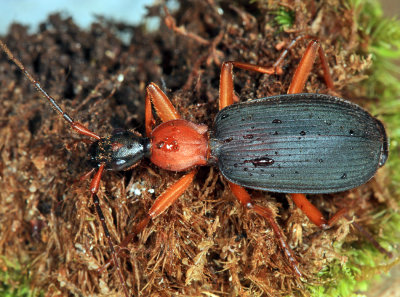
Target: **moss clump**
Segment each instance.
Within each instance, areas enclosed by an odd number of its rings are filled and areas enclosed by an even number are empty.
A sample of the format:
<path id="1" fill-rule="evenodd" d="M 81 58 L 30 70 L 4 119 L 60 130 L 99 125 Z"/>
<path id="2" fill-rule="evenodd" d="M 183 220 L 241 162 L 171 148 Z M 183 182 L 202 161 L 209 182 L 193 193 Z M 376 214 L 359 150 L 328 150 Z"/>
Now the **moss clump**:
<path id="1" fill-rule="evenodd" d="M 347 246 L 337 245 L 338 252 L 347 258 L 346 264 L 339 261 L 325 268 L 318 273 L 323 284 L 312 286 L 309 289 L 313 296 L 364 296 L 354 292 L 366 292 L 369 286 L 370 281 L 399 263 L 400 259 L 396 250 L 397 244 L 400 239 L 400 220 L 398 199 L 399 195 L 400 169 L 399 149 L 400 131 L 400 88 L 399 79 L 400 69 L 397 63 L 400 57 L 400 21 L 396 19 L 389 19 L 384 17 L 379 2 L 374 0 L 364 1 L 350 0 L 347 7 L 353 11 L 359 45 L 357 50 L 360 54 L 370 58 L 372 62 L 367 72 L 368 76 L 361 84 L 359 96 L 365 96 L 374 104 L 368 105 L 372 113 L 378 115 L 384 122 L 390 138 L 390 153 L 387 165 L 390 172 L 390 181 L 383 183 L 381 187 L 388 187 L 382 191 L 391 193 L 391 207 L 386 209 L 379 208 L 371 213 L 371 225 L 376 223 L 375 232 L 379 234 L 379 243 L 386 249 L 394 252 L 394 259 L 388 260 L 370 244 Z"/>

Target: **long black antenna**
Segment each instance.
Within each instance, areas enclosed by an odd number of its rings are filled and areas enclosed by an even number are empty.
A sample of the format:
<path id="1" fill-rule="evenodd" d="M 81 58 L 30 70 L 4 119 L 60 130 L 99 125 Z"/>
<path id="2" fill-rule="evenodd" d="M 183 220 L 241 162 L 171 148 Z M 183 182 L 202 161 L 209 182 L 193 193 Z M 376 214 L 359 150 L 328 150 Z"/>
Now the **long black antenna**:
<path id="1" fill-rule="evenodd" d="M 68 123 L 74 130 L 80 134 L 84 135 L 89 136 L 98 140 L 100 136 L 91 131 L 78 122 L 74 121 L 57 103 L 54 98 L 53 98 L 44 90 L 36 79 L 28 72 L 24 66 L 13 54 L 4 42 L 0 39 L 0 46 L 1 48 L 12 62 L 16 63 L 15 64 L 32 84 L 33 84 L 40 94 L 49 101 L 52 106 Z"/>

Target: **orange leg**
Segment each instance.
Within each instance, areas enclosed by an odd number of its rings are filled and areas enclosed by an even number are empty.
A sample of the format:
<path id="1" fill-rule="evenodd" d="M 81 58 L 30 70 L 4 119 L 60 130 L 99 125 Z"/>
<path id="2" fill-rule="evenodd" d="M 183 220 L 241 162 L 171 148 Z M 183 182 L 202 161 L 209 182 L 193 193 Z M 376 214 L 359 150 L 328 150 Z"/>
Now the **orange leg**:
<path id="1" fill-rule="evenodd" d="M 129 297 L 129 293 L 126 284 L 125 279 L 122 273 L 115 249 L 114 248 L 109 231 L 105 222 L 105 218 L 101 208 L 99 199 L 97 195 L 98 190 L 100 184 L 101 176 L 104 170 L 104 164 L 101 164 L 92 181 L 90 187 L 91 197 L 95 206 L 97 214 L 102 225 L 104 233 L 106 237 L 111 251 L 112 259 L 115 264 L 123 289 L 125 297 Z"/>
<path id="2" fill-rule="evenodd" d="M 221 67 L 219 99 L 219 109 L 221 109 L 232 104 L 233 104 L 234 93 L 233 82 L 233 67 L 235 67 L 246 70 L 267 74 L 272 74 L 276 73 L 281 74 L 280 66 L 287 55 L 289 50 L 299 41 L 303 39 L 312 39 L 311 36 L 306 35 L 304 36 L 300 36 L 293 40 L 289 45 L 282 53 L 276 62 L 270 67 L 247 63 L 243 62 L 231 61 L 224 62 Z M 333 81 L 329 71 L 329 68 L 324 51 L 317 40 L 312 40 L 309 44 L 295 73 L 288 91 L 288 94 L 299 93 L 303 90 L 306 81 L 309 75 L 317 55 L 318 54 L 320 59 L 322 68 L 324 73 L 324 79 L 328 88 L 334 90 Z"/>
<path id="3" fill-rule="evenodd" d="M 333 82 L 329 72 L 329 70 L 325 55 L 318 41 L 312 40 L 314 41 L 309 42 L 308 46 L 295 72 L 288 90 L 288 94 L 293 94 L 302 92 L 316 58 L 317 54 L 319 55 L 324 73 L 324 79 L 329 89 L 334 90 Z M 314 224 L 323 229 L 327 229 L 335 222 L 347 213 L 347 209 L 340 209 L 328 222 L 323 216 L 321 212 L 313 205 L 309 202 L 304 194 L 295 193 L 297 194 L 290 194 L 290 196 L 294 202 Z"/>
<path id="4" fill-rule="evenodd" d="M 326 84 L 329 89 L 334 90 L 333 80 L 330 74 L 328 64 L 323 50 L 319 42 L 314 40 L 309 43 L 307 48 L 298 66 L 292 79 L 291 84 L 287 93 L 289 94 L 300 93 L 303 91 L 304 87 L 316 58 L 316 55 L 319 54 Z"/>
<path id="5" fill-rule="evenodd" d="M 254 211 L 261 216 L 266 219 L 272 228 L 276 237 L 290 264 L 293 269 L 298 276 L 302 276 L 298 263 L 292 251 L 287 243 L 283 232 L 276 222 L 273 213 L 269 208 L 255 205 L 251 202 L 251 197 L 246 190 L 242 187 L 233 183 L 229 182 L 231 190 L 235 196 L 241 203 L 245 207 Z M 275 71 L 274 67 L 267 67 L 239 62 L 230 61 L 222 63 L 220 79 L 220 89 L 219 108 L 221 109 L 233 103 L 233 99 L 234 95 L 233 91 L 233 66 L 243 69 L 264 73 L 274 73 Z"/>
<path id="6" fill-rule="evenodd" d="M 188 173 L 182 177 L 176 182 L 164 191 L 156 200 L 153 205 L 148 212 L 146 217 L 136 225 L 133 231 L 120 243 L 119 247 L 118 256 L 124 248 L 133 240 L 133 238 L 143 230 L 151 220 L 158 216 L 168 209 L 186 190 L 192 182 L 196 173 L 196 170 L 193 170 Z M 113 258 L 100 268 L 99 271 L 100 273 L 106 269 L 111 263 L 117 261 Z"/>
<path id="7" fill-rule="evenodd" d="M 233 80 L 233 67 L 241 68 L 241 69 L 258 72 L 266 74 L 273 74 L 275 71 L 275 67 L 266 67 L 258 65 L 248 63 L 232 61 L 227 61 L 222 64 L 221 69 L 220 79 L 219 100 L 219 108 L 220 110 L 227 106 L 233 104 L 234 93 Z"/>
<path id="8" fill-rule="evenodd" d="M 328 88 L 332 90 L 334 89 L 333 82 L 329 71 L 329 67 L 323 50 L 316 38 L 312 36 L 308 35 L 300 35 L 295 38 L 283 51 L 277 60 L 272 66 L 277 74 L 282 74 L 281 64 L 283 63 L 284 59 L 292 48 L 301 40 L 306 39 L 313 40 L 309 43 L 308 48 L 312 47 L 311 52 L 313 56 L 314 61 L 316 56 L 315 54 L 317 49 L 320 58 L 321 64 L 324 74 L 324 78 Z M 303 88 L 305 86 L 301 87 L 299 93 Z M 307 48 L 305 55 L 309 50 Z M 312 66 L 313 62 L 309 65 Z M 298 80 L 293 78 L 293 80 Z M 304 82 L 305 84 L 305 79 Z"/>
<path id="9" fill-rule="evenodd" d="M 148 214 L 153 219 L 162 213 L 178 199 L 186 190 L 192 182 L 196 173 L 196 170 L 192 170 L 187 174 L 182 177 L 176 182 L 166 190 L 158 197 L 149 211 Z"/>
<path id="10" fill-rule="evenodd" d="M 334 223 L 342 217 L 345 216 L 348 211 L 346 208 L 341 209 L 338 211 L 327 221 L 319 210 L 312 204 L 308 200 L 304 194 L 295 193 L 297 194 L 289 194 L 293 201 L 296 205 L 309 219 L 311 221 L 316 225 L 322 229 L 327 229 L 331 227 Z"/>
<path id="11" fill-rule="evenodd" d="M 161 214 L 166 210 L 183 194 L 193 181 L 195 175 L 197 171 L 193 169 L 164 191 L 156 200 L 148 212 L 146 217 L 136 226 L 132 233 L 127 236 L 118 247 L 122 248 L 128 245 L 134 237 L 144 229 L 150 221 Z M 168 98 L 156 84 L 152 83 L 147 86 L 146 91 L 145 114 L 146 134 L 150 137 L 154 123 L 151 104 L 152 102 L 157 113 L 163 122 L 178 119 L 181 117 L 180 116 Z M 110 260 L 106 265 L 99 269 L 100 272 L 104 270 L 111 262 Z M 116 262 L 116 258 L 113 257 L 112 262 L 117 263 Z M 120 249 L 119 254 L 122 249 Z"/>
<path id="12" fill-rule="evenodd" d="M 153 116 L 151 103 L 153 103 L 156 111 L 162 122 L 179 119 L 180 117 L 179 113 L 175 109 L 170 101 L 163 91 L 154 83 L 150 83 L 146 88 L 145 111 L 145 124 L 146 132 L 147 136 L 150 136 L 152 130 L 155 123 L 154 117 Z"/>
<path id="13" fill-rule="evenodd" d="M 231 190 L 236 197 L 244 207 L 252 210 L 261 216 L 266 219 L 272 228 L 276 237 L 290 264 L 296 274 L 300 277 L 302 276 L 298 263 L 295 257 L 293 252 L 287 243 L 283 232 L 276 222 L 274 216 L 272 212 L 269 208 L 257 205 L 253 205 L 251 201 L 251 197 L 246 190 L 242 187 L 233 183 L 228 182 Z"/>
<path id="14" fill-rule="evenodd" d="M 193 181 L 195 175 L 198 170 L 193 170 L 188 173 L 182 177 L 172 185 L 165 190 L 156 200 L 148 212 L 146 218 L 141 221 L 136 227 L 134 231 L 134 235 L 135 235 L 143 230 L 150 220 L 155 218 L 161 214 L 165 211 L 183 194 Z M 128 243 L 134 237 L 132 236 L 128 242 L 125 238 L 124 242 Z"/>

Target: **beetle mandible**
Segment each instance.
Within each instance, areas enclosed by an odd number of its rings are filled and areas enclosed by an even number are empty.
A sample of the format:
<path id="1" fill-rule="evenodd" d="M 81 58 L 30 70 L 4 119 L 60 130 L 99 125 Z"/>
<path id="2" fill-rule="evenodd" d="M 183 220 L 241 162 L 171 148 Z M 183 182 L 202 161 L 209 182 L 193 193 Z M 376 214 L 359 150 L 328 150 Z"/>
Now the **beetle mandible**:
<path id="1" fill-rule="evenodd" d="M 219 98 L 219 111 L 211 128 L 182 119 L 164 92 L 153 82 L 146 87 L 145 112 L 146 138 L 133 131 L 117 131 L 110 136 L 102 137 L 71 118 L 30 74 L 0 39 L 0 47 L 52 106 L 77 133 L 95 139 L 89 148 L 89 161 L 95 173 L 90 185 L 90 193 L 110 248 L 112 259 L 116 266 L 125 296 L 129 297 L 129 291 L 119 265 L 119 261 L 106 225 L 97 194 L 103 170 L 118 171 L 130 169 L 145 157 L 160 168 L 175 171 L 189 171 L 158 197 L 144 219 L 139 223 L 137 231 L 141 230 L 153 219 L 161 214 L 180 197 L 193 181 L 198 166 L 211 165 L 217 166 L 228 182 L 233 193 L 244 207 L 254 211 L 268 221 L 293 270 L 299 276 L 303 275 L 294 254 L 286 242 L 282 231 L 275 221 L 271 211 L 266 207 L 254 204 L 244 187 L 268 191 L 289 193 L 295 204 L 319 227 L 328 228 L 332 223 L 345 214 L 346 210 L 340 210 L 328 221 L 305 197 L 305 193 L 331 193 L 351 189 L 367 182 L 388 159 L 388 141 L 383 124 L 360 107 L 343 99 L 329 95 L 301 93 L 317 55 L 320 59 L 328 88 L 333 90 L 333 83 L 324 53 L 319 42 L 315 40 L 310 41 L 295 73 L 286 95 L 280 95 L 234 104 L 233 67 L 273 75 L 287 53 L 287 48 L 272 67 L 233 61 L 224 62 L 221 67 Z M 163 123 L 154 128 L 152 104 Z"/>

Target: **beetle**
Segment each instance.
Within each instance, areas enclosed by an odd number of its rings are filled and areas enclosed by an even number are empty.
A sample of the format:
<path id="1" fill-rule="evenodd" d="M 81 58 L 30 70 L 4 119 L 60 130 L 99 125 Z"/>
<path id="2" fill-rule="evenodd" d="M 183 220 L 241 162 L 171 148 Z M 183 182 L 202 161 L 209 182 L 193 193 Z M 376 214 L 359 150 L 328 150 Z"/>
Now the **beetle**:
<path id="1" fill-rule="evenodd" d="M 299 37 L 287 48 L 273 66 L 269 67 L 234 61 L 224 62 L 221 67 L 219 101 L 219 111 L 211 128 L 182 119 L 164 92 L 153 82 L 146 87 L 145 108 L 146 137 L 129 130 L 119 130 L 108 136 L 102 137 L 71 118 L 31 75 L 1 40 L 0 47 L 76 133 L 95 139 L 87 151 L 94 176 L 90 184 L 90 193 L 111 251 L 112 260 L 115 265 L 126 297 L 129 293 L 99 202 L 98 193 L 101 177 L 104 171 L 118 171 L 132 169 L 142 158 L 149 158 L 152 163 L 167 171 L 189 171 L 158 197 L 136 229 L 136 233 L 144 229 L 150 220 L 160 215 L 180 197 L 193 181 L 198 166 L 212 165 L 218 167 L 228 183 L 233 193 L 244 207 L 265 218 L 271 226 L 293 270 L 299 276 L 303 276 L 298 263 L 270 209 L 254 203 L 244 187 L 258 190 L 288 193 L 298 207 L 319 227 L 328 228 L 339 218 L 346 214 L 346 209 L 340 210 L 328 220 L 309 202 L 304 194 L 311 193 L 330 193 L 352 189 L 366 182 L 373 177 L 378 168 L 384 165 L 388 157 L 388 141 L 383 124 L 360 107 L 343 99 L 329 95 L 301 93 L 317 55 L 321 59 L 325 82 L 330 90 L 334 90 L 325 55 L 318 40 L 310 41 L 293 77 L 288 93 L 234 104 L 233 67 L 268 74 L 275 73 L 287 52 L 296 42 L 306 37 Z M 156 128 L 152 105 L 162 121 Z"/>

